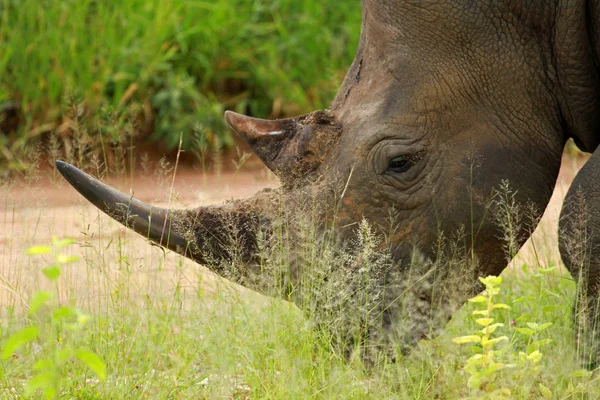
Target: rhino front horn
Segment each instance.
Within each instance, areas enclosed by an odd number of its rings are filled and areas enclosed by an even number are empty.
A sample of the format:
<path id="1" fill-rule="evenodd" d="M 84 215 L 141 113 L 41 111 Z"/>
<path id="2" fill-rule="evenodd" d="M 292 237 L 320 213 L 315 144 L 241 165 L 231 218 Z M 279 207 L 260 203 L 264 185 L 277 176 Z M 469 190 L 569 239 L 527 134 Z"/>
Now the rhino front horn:
<path id="1" fill-rule="evenodd" d="M 72 165 L 62 161 L 56 161 L 56 167 L 64 177 L 80 194 L 106 214 L 143 236 L 161 245 L 184 255 L 188 244 L 187 240 L 173 228 L 172 217 L 167 210 L 149 205 L 130 196 L 123 194 L 80 170 Z"/>
<path id="2" fill-rule="evenodd" d="M 338 140 L 341 133 L 341 128 L 330 111 L 316 111 L 302 116 L 278 120 L 265 120 L 246 116 L 230 111 L 226 111 L 225 118 L 230 127 L 238 133 L 248 144 L 256 155 L 281 179 L 283 184 L 289 183 L 296 178 L 300 178 L 317 168 L 326 157 L 327 152 L 333 147 L 334 142 Z"/>

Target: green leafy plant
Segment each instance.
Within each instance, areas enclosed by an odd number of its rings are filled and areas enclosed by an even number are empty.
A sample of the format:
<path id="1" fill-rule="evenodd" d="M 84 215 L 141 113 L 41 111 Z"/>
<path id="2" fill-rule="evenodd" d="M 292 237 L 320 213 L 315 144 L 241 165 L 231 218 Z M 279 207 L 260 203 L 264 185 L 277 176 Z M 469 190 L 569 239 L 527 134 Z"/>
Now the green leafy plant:
<path id="1" fill-rule="evenodd" d="M 484 398 L 501 399 L 535 395 L 542 398 L 552 398 L 553 393 L 542 381 L 539 374 L 541 369 L 539 364 L 544 354 L 539 350 L 553 341 L 548 338 L 543 338 L 539 334 L 554 324 L 550 322 L 541 323 L 525 322 L 524 326 L 514 328 L 516 334 L 510 339 L 506 335 L 495 337 L 494 334 L 498 328 L 504 327 L 503 323 L 497 322 L 493 315 L 493 311 L 502 309 L 511 310 L 507 304 L 496 302 L 495 298 L 500 292 L 501 277 L 490 276 L 478 279 L 485 285 L 485 291 L 481 294 L 470 299 L 469 302 L 483 306 L 471 313 L 478 318 L 474 321 L 483 328 L 471 335 L 456 337 L 452 342 L 460 344 L 473 343 L 475 354 L 468 359 L 463 369 L 468 373 L 469 377 L 467 384 L 473 398 Z M 513 388 L 500 388 L 498 383 L 501 371 L 511 370 L 515 373 L 506 373 L 501 382 L 509 382 Z M 507 345 L 499 349 L 496 345 L 504 341 Z M 526 343 L 522 344 L 522 337 L 518 334 L 525 335 Z M 517 350 L 524 347 L 523 351 Z"/>
<path id="2" fill-rule="evenodd" d="M 24 396 L 29 397 L 40 391 L 47 400 L 57 398 L 61 392 L 61 385 L 67 373 L 72 371 L 72 364 L 77 361 L 88 368 L 102 381 L 106 378 L 106 365 L 98 355 L 86 346 L 75 346 L 77 336 L 84 328 L 90 317 L 76 308 L 62 304 L 58 299 L 58 286 L 57 281 L 60 276 L 62 267 L 78 260 L 77 256 L 65 254 L 62 250 L 75 242 L 70 239 L 62 239 L 52 238 L 52 246 L 33 246 L 28 249 L 27 254 L 33 256 L 50 255 L 52 259 L 51 263 L 41 269 L 42 274 L 50 281 L 56 292 L 38 290 L 32 297 L 29 303 L 29 313 L 32 323 L 12 334 L 4 344 L 1 355 L 3 360 L 8 360 L 25 346 L 36 344 L 38 348 L 33 355 L 37 359 L 33 365 L 34 374 L 25 385 Z"/>
<path id="3" fill-rule="evenodd" d="M 468 383 L 469 388 L 476 394 L 481 391 L 490 392 L 496 397 L 510 396 L 510 390 L 505 388 L 497 388 L 494 382 L 497 376 L 496 372 L 507 367 L 507 364 L 500 362 L 496 345 L 501 342 L 509 342 L 508 336 L 493 337 L 497 328 L 504 326 L 504 324 L 496 322 L 492 315 L 495 310 L 502 309 L 511 309 L 508 305 L 495 302 L 494 298 L 500 291 L 499 287 L 503 278 L 494 276 L 489 276 L 485 278 L 478 278 L 487 287 L 482 294 L 469 299 L 469 302 L 483 305 L 481 309 L 472 312 L 478 317 L 475 322 L 483 328 L 471 335 L 458 337 L 452 340 L 456 343 L 473 343 L 479 347 L 479 351 L 468 359 L 464 369 L 470 376 Z"/>

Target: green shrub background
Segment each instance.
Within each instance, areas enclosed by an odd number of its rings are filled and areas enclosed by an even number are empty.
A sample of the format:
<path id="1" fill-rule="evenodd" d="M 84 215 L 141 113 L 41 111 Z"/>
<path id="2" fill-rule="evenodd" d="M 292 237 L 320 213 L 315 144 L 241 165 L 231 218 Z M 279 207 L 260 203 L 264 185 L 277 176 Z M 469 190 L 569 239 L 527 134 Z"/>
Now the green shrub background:
<path id="1" fill-rule="evenodd" d="M 189 133 L 195 130 L 204 142 L 230 145 L 232 135 L 223 122 L 222 111 L 232 109 L 262 117 L 284 117 L 328 106 L 353 58 L 360 31 L 360 1 L 306 0 L 215 0 L 205 1 L 179 0 L 0 0 L 0 108 L 17 104 L 22 112 L 18 131 L 0 136 L 0 146 L 14 148 L 62 127 L 73 114 L 65 104 L 74 99 L 90 136 L 104 135 L 119 141 L 120 130 L 104 129 L 103 119 L 132 119 L 134 128 L 147 127 L 140 137 L 150 139 L 161 149 L 172 149 L 178 145 L 180 133 L 184 134 L 184 146 L 189 146 Z"/>

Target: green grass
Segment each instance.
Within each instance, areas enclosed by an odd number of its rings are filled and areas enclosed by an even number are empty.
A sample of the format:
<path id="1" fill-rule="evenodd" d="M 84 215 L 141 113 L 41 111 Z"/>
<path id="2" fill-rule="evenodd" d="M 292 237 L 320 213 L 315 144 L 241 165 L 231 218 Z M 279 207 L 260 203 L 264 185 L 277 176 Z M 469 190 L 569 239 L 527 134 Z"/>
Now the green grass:
<path id="1" fill-rule="evenodd" d="M 184 148 L 190 148 L 194 131 L 198 134 L 203 145 L 220 148 L 231 144 L 231 134 L 221 121 L 224 109 L 234 109 L 263 117 L 279 117 L 327 107 L 351 62 L 357 45 L 360 26 L 360 1 L 279 0 L 275 1 L 249 0 L 127 0 L 121 1 L 73 0 L 0 0 L 0 106 L 10 100 L 20 105 L 24 121 L 15 138 L 0 137 L 0 159 L 8 158 L 36 138 L 57 130 L 61 136 L 74 135 L 69 123 L 85 116 L 85 135 L 96 141 L 103 134 L 105 143 L 121 140 L 125 132 L 149 135 L 163 150 L 177 147 L 180 133 L 184 132 Z M 116 129 L 106 119 L 132 122 Z M 71 97 L 79 107 L 75 113 L 70 109 Z"/>
<path id="2" fill-rule="evenodd" d="M 63 396 L 79 398 L 225 398 L 374 398 L 432 399 L 437 398 L 461 398 L 468 395 L 467 376 L 461 369 L 469 352 L 450 342 L 450 338 L 475 329 L 476 325 L 469 315 L 473 307 L 466 307 L 452 322 L 443 336 L 432 342 L 423 342 L 416 354 L 395 364 L 387 364 L 370 371 L 358 362 L 348 362 L 331 351 L 327 337 L 314 330 L 298 309 L 284 302 L 257 299 L 257 295 L 227 291 L 210 299 L 200 291 L 184 299 L 176 289 L 171 295 L 149 298 L 134 306 L 139 299 L 131 299 L 126 295 L 110 304 L 110 311 L 93 309 L 94 318 L 77 339 L 75 344 L 91 346 L 107 365 L 108 379 L 102 383 L 81 365 L 69 366 L 63 382 Z M 553 322 L 544 336 L 554 341 L 544 349 L 541 371 L 519 370 L 500 378 L 501 385 L 516 392 L 530 383 L 533 389 L 518 398 L 539 398 L 536 383 L 541 382 L 555 393 L 557 398 L 585 398 L 583 393 L 593 394 L 600 390 L 600 382 L 580 372 L 575 360 L 574 342 L 570 330 L 570 308 L 574 285 L 559 274 L 553 273 L 540 278 L 508 273 L 501 298 L 516 309 L 502 319 L 506 326 L 501 332 L 510 337 L 514 351 L 525 349 L 525 338 L 511 326 L 512 319 Z M 31 377 L 31 367 L 37 359 L 34 348 L 16 353 L 20 356 L 3 363 L 0 385 L 4 394 L 13 393 L 16 398 L 25 380 Z M 20 325 L 21 317 L 3 324 L 3 338 Z M 264 306 L 256 307 L 257 300 Z"/>
<path id="3" fill-rule="evenodd" d="M 433 340 L 420 342 L 411 355 L 391 363 L 385 362 L 371 368 L 363 365 L 359 358 L 347 359 L 336 350 L 335 339 L 327 330 L 317 330 L 304 313 L 290 303 L 267 298 L 214 277 L 201 267 L 169 252 L 165 255 L 132 232 L 119 230 L 117 224 L 88 206 L 78 207 L 56 217 L 43 209 L 38 217 L 30 215 L 32 211 L 11 210 L 11 201 L 7 196 L 4 206 L 4 221 L 7 227 L 20 219 L 28 229 L 6 243 L 9 258 L 2 266 L 2 319 L 0 325 L 0 347 L 4 347 L 9 336 L 25 325 L 38 324 L 44 329 L 44 315 L 50 310 L 42 308 L 38 316 L 27 316 L 27 304 L 37 290 L 55 290 L 59 304 L 79 309 L 91 316 L 91 320 L 75 334 L 58 335 L 57 348 L 87 348 L 99 355 L 106 365 L 107 379 L 101 382 L 84 364 L 74 361 L 62 367 L 60 380 L 61 396 L 67 398 L 100 399 L 125 398 L 241 398 L 448 399 L 469 397 L 468 375 L 462 368 L 474 350 L 451 342 L 453 338 L 470 334 L 480 328 L 471 312 L 481 307 L 477 304 L 466 304 L 455 316 L 442 335 Z M 575 286 L 571 278 L 559 269 L 538 272 L 538 264 L 519 257 L 506 273 L 496 302 L 510 304 L 511 310 L 499 310 L 495 316 L 504 325 L 495 332 L 495 336 L 507 336 L 509 341 L 496 346 L 502 350 L 501 358 L 514 357 L 527 348 L 528 337 L 516 331 L 528 322 L 553 323 L 539 336 L 553 341 L 541 349 L 543 356 L 537 369 L 526 365 L 497 373 L 497 385 L 512 391 L 514 399 L 541 399 L 540 382 L 552 392 L 552 399 L 592 399 L 600 390 L 599 378 L 580 369 L 572 327 L 571 313 Z M 39 272 L 52 259 L 26 256 L 17 248 L 41 243 L 47 225 L 59 228 L 64 225 L 81 227 L 82 234 L 72 252 L 82 256 L 81 262 L 63 266 L 56 289 Z M 47 356 L 43 339 L 20 349 L 0 364 L 0 393 L 2 398 L 20 398 L 25 384 L 35 373 L 34 364 Z M 555 257 L 547 246 L 546 237 L 537 235 L 537 258 L 547 268 Z M 38 221 L 34 227 L 26 225 L 26 216 Z"/>

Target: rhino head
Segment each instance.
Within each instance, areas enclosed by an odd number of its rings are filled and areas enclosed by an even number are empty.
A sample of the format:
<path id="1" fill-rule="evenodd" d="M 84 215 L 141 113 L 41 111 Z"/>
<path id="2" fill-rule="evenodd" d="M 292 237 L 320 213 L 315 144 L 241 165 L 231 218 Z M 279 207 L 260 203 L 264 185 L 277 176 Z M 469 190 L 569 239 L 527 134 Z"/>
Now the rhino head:
<path id="1" fill-rule="evenodd" d="M 462 228 L 465 253 L 474 270 L 459 279 L 465 293 L 455 294 L 461 302 L 477 285 L 476 276 L 501 273 L 507 262 L 502 232 L 489 209 L 496 189 L 506 180 L 510 183 L 515 201 L 532 204 L 541 211 L 546 207 L 556 182 L 565 141 L 572 135 L 582 147 L 594 148 L 597 140 L 584 133 L 587 121 L 579 118 L 571 92 L 565 89 L 571 57 L 551 38 L 562 26 L 553 7 L 541 5 L 530 9 L 515 6 L 512 1 L 477 2 L 364 0 L 360 41 L 356 56 L 330 108 L 294 118 L 269 121 L 227 112 L 225 117 L 230 126 L 246 140 L 254 152 L 281 180 L 281 188 L 263 191 L 251 198 L 190 210 L 168 210 L 150 206 L 120 193 L 66 163 L 57 162 L 58 169 L 75 188 L 98 208 L 155 242 L 206 265 L 221 275 L 259 291 L 268 292 L 251 274 L 260 274 L 258 255 L 261 240 L 280 228 L 280 219 L 302 212 L 311 212 L 321 229 L 334 228 L 338 246 L 351 240 L 360 221 L 367 220 L 377 231 L 386 232 L 385 243 L 390 259 L 390 270 L 381 278 L 387 286 L 410 296 L 402 312 L 391 307 L 400 294 L 392 293 L 385 298 L 383 323 L 391 336 L 408 345 L 432 332 L 444 319 L 432 323 L 433 280 L 425 277 L 429 267 L 419 272 L 424 284 L 407 284 L 416 253 L 426 265 L 433 266 L 441 231 L 449 236 Z M 237 271 L 221 269 L 222 262 L 235 259 Z M 436 272 L 438 286 L 443 288 L 447 271 Z M 302 263 L 296 263 L 293 278 L 302 276 Z M 518 245 L 528 237 L 519 233 L 514 235 Z M 450 289 L 437 301 L 447 304 Z M 239 244 L 233 250 L 229 244 L 233 235 Z M 290 218 L 289 235 L 294 236 L 293 222 Z M 389 230 L 389 216 L 393 214 L 394 226 Z M 573 33 L 563 28 L 565 37 Z"/>

